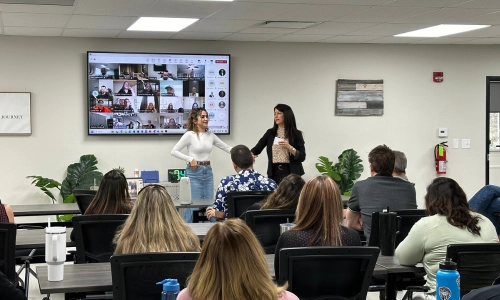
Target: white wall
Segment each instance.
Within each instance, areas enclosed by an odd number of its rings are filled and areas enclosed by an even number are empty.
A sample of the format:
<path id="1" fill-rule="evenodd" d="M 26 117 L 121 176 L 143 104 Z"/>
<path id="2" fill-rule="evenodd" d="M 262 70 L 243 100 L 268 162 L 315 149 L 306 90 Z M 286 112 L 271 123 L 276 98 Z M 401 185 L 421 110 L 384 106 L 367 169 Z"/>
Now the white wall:
<path id="1" fill-rule="evenodd" d="M 376 45 L 281 43 L 213 42 L 110 39 L 23 37 L 1 36 L 0 41 L 0 92 L 32 92 L 32 136 L 0 136 L 1 161 L 0 184 L 0 198 L 5 203 L 16 204 L 49 203 L 48 198 L 24 178 L 29 175 L 41 175 L 63 181 L 67 165 L 78 161 L 82 154 L 95 154 L 99 161 L 98 167 L 104 173 L 114 167 L 123 166 L 130 177 L 134 168 L 149 170 L 159 169 L 161 179 L 166 179 L 166 168 L 184 167 L 183 162 L 172 157 L 169 152 L 179 137 L 150 136 L 142 137 L 119 136 L 107 137 L 89 137 L 86 133 L 87 120 L 86 105 L 86 51 L 176 52 L 201 53 L 228 53 L 232 55 L 231 78 L 231 135 L 221 137 L 229 145 L 244 144 L 252 147 L 273 123 L 273 107 L 278 103 L 287 103 L 294 109 L 298 126 L 304 133 L 308 158 L 304 163 L 306 179 L 318 174 L 314 166 L 319 156 L 323 155 L 335 159 L 344 149 L 353 148 L 360 154 L 365 164 L 364 178 L 368 176 L 367 154 L 375 145 L 384 144 L 404 152 L 408 158 L 408 176 L 416 185 L 418 203 L 422 207 L 426 187 L 434 177 L 433 147 L 443 139 L 437 138 L 437 127 L 449 128 L 449 142 L 454 138 L 471 138 L 471 149 L 448 149 L 448 176 L 457 180 L 469 197 L 484 184 L 485 120 L 485 86 L 486 76 L 500 75 L 500 61 L 498 57 L 499 46 L 453 45 Z M 334 113 L 336 79 L 384 79 L 384 115 L 380 117 L 337 117 Z M 229 155 L 215 148 L 211 157 L 216 185 L 222 176 L 233 173 Z M 266 173 L 267 160 L 264 153 L 257 159 L 256 170 Z M 432 71 L 444 71 L 444 83 L 432 83 Z"/>

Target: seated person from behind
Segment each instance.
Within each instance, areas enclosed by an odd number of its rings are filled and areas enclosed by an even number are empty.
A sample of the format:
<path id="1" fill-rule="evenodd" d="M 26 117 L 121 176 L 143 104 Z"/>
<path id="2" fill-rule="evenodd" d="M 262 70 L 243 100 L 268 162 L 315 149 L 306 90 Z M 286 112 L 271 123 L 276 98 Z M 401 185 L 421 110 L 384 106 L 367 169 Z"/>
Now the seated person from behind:
<path id="1" fill-rule="evenodd" d="M 170 86 L 167 86 L 165 87 L 166 91 L 166 96 L 176 96 L 175 93 L 175 91 L 173 87 L 169 85 Z"/>
<path id="2" fill-rule="evenodd" d="M 481 214 L 486 217 L 492 222 L 496 229 L 497 234 L 500 238 L 499 216 L 494 213 L 500 213 L 500 187 L 495 185 L 486 185 L 479 190 L 469 201 L 468 204 L 471 209 Z"/>
<path id="3" fill-rule="evenodd" d="M 222 179 L 216 192 L 214 204 L 206 210 L 208 219 L 213 217 L 220 218 L 227 218 L 227 193 L 231 191 L 274 191 L 277 187 L 275 181 L 262 175 L 254 170 L 253 167 L 254 160 L 249 148 L 243 145 L 237 145 L 230 150 L 233 167 L 237 174 L 226 177 Z"/>
<path id="4" fill-rule="evenodd" d="M 0 223 L 14 223 L 14 214 L 12 208 L 7 204 L 2 204 L 0 200 Z"/>
<path id="5" fill-rule="evenodd" d="M 360 236 L 355 230 L 342 226 L 343 214 L 343 204 L 340 192 L 335 182 L 329 177 L 325 175 L 321 175 L 309 179 L 305 184 L 300 194 L 299 200 L 296 212 L 295 226 L 289 230 L 281 234 L 276 245 L 274 267 L 278 279 L 279 261 L 279 251 L 283 248 L 321 246 L 361 246 Z"/>
<path id="6" fill-rule="evenodd" d="M 434 179 L 428 187 L 425 201 L 428 217 L 424 217 L 414 224 L 408 235 L 397 247 L 395 254 L 401 265 L 413 266 L 419 262 L 423 263 L 427 276 L 426 286 L 430 288 L 429 293 L 434 293 L 436 285 L 436 273 L 439 268 L 439 262 L 444 261 L 446 257 L 447 247 L 450 244 L 475 243 L 493 243 L 498 242 L 498 237 L 492 223 L 485 217 L 470 210 L 465 193 L 456 181 L 450 178 L 442 177 Z M 413 299 L 425 299 L 424 297 L 418 298 Z"/>
<path id="7" fill-rule="evenodd" d="M 368 158 L 371 175 L 372 176 L 364 180 L 358 181 L 354 184 L 346 213 L 346 219 L 347 227 L 355 229 L 359 231 L 363 231 L 367 241 L 369 241 L 371 226 L 371 216 L 373 212 L 381 212 L 388 207 L 391 211 L 403 209 L 416 209 L 416 193 L 413 184 L 392 176 L 395 163 L 395 156 L 392 150 L 384 144 L 376 147 L 369 153 Z"/>
<path id="8" fill-rule="evenodd" d="M 282 180 L 275 191 L 262 201 L 254 204 L 247 209 L 247 211 L 251 210 L 270 209 L 289 209 L 296 210 L 300 193 L 305 183 L 301 176 L 297 174 L 291 174 L 282 179 Z M 244 213 L 240 218 L 245 219 Z"/>
<path id="9" fill-rule="evenodd" d="M 92 107 L 91 111 L 94 112 L 105 112 L 107 113 L 112 111 L 108 108 L 109 107 L 104 106 L 104 101 L 102 100 L 98 100 L 96 106 Z"/>
<path id="10" fill-rule="evenodd" d="M 130 215 L 122 227 L 118 229 L 114 239 L 116 246 L 115 254 L 158 252 L 196 252 L 200 251 L 200 242 L 198 236 L 194 234 L 190 227 L 186 224 L 180 216 L 170 196 L 165 188 L 161 186 L 153 184 L 145 187 L 140 191 Z"/>
<path id="11" fill-rule="evenodd" d="M 124 174 L 116 170 L 111 170 L 105 174 L 100 183 L 97 193 L 88 207 L 85 211 L 84 215 L 103 214 L 130 214 L 134 203 L 130 200 L 130 196 L 128 190 L 128 184 Z M 74 230 L 71 234 L 71 240 L 74 240 Z"/>
<path id="12" fill-rule="evenodd" d="M 236 219 L 231 219 L 216 224 L 209 230 L 204 240 L 203 249 L 191 275 L 188 279 L 186 288 L 179 293 L 177 300 L 208 299 L 224 299 L 287 300 L 300 300 L 293 293 L 286 291 L 287 285 L 278 287 L 269 275 L 267 265 L 262 247 L 250 228 L 243 221 Z M 226 281 L 230 279 L 230 284 Z"/>
<path id="13" fill-rule="evenodd" d="M 23 291 L 15 286 L 14 285 L 5 274 L 0 271 L 0 289 L 1 299 L 4 300 L 26 300 L 25 293 L 24 295 Z"/>
<path id="14" fill-rule="evenodd" d="M 403 179 L 401 180 L 409 181 L 407 176 L 406 175 L 407 159 L 404 153 L 400 151 L 394 150 L 393 151 L 393 152 L 395 156 L 395 164 L 394 169 L 392 175 L 393 177 Z"/>
<path id="15" fill-rule="evenodd" d="M 155 105 L 151 102 L 150 102 L 147 107 L 145 112 L 150 113 L 155 113 L 157 112 L 155 107 L 153 106 Z"/>

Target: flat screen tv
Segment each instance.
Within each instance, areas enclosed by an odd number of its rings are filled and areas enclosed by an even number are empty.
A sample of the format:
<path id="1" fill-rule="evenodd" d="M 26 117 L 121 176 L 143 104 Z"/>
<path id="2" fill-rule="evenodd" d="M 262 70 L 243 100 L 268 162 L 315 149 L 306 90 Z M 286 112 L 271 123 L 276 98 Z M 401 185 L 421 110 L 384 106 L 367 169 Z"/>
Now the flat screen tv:
<path id="1" fill-rule="evenodd" d="M 88 135 L 180 135 L 187 131 L 187 117 L 193 108 L 205 108 L 209 115 L 209 131 L 218 134 L 230 134 L 230 54 L 190 54 L 94 52 L 88 51 L 87 55 L 88 69 L 87 81 Z"/>

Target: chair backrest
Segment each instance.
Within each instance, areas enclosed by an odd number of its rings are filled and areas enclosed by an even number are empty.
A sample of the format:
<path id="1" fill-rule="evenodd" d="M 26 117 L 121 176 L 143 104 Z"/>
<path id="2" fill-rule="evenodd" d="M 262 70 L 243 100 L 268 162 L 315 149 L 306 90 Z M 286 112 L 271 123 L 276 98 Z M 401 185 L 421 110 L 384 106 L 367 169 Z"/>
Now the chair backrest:
<path id="1" fill-rule="evenodd" d="M 421 219 L 421 218 L 426 217 L 426 209 L 407 209 L 405 210 L 395 210 L 397 217 L 397 222 L 396 247 L 406 238 L 409 232 L 415 223 Z"/>
<path id="2" fill-rule="evenodd" d="M 286 248 L 280 250 L 279 257 L 279 277 L 277 280 L 280 285 L 288 281 L 288 290 L 292 292 L 301 299 L 366 299 L 366 295 L 370 284 L 371 278 L 380 249 L 376 247 L 356 247 L 340 246 L 338 247 L 320 247 Z"/>
<path id="3" fill-rule="evenodd" d="M 16 237 L 17 231 L 16 224 L 12 223 L 0 223 L 0 271 L 5 274 L 10 281 L 14 283 L 16 279 L 15 260 L 15 253 Z"/>
<path id="4" fill-rule="evenodd" d="M 272 191 L 232 191 L 227 194 L 227 198 L 228 218 L 233 218 L 241 216 L 250 206 L 262 200 L 272 193 Z"/>
<path id="5" fill-rule="evenodd" d="M 496 278 L 500 276 L 500 243 L 467 243 L 463 244 L 452 244 L 448 245 L 446 257 L 457 263 L 457 269 L 460 275 L 460 292 L 462 296 L 475 289 L 491 285 Z"/>
<path id="6" fill-rule="evenodd" d="M 379 212 L 373 212 L 372 215 L 370 231 L 369 239 L 367 242 L 369 247 L 379 247 L 380 245 L 379 232 Z"/>
<path id="7" fill-rule="evenodd" d="M 93 199 L 94 199 L 95 195 L 89 194 L 74 194 L 77 204 L 82 215 L 83 215 L 89 206 Z"/>
<path id="8" fill-rule="evenodd" d="M 77 194 L 81 194 L 96 195 L 97 193 L 97 191 L 95 190 L 77 189 L 75 189 L 71 192 L 75 195 Z"/>
<path id="9" fill-rule="evenodd" d="M 193 270 L 200 253 L 198 252 L 170 252 L 168 253 L 153 253 L 133 254 L 115 255 L 111 257 L 111 268 L 114 300 L 138 299 L 147 300 L 158 300 L 161 296 L 162 286 L 156 284 L 164 279 L 173 278 L 177 279 L 182 289 L 186 287 L 186 280 L 191 274 Z"/>
<path id="10" fill-rule="evenodd" d="M 290 222 L 294 222 L 295 218 L 295 210 L 281 209 L 268 209 L 264 210 L 251 210 L 246 212 L 245 220 L 246 224 L 250 227 L 260 242 L 264 249 L 266 254 L 274 254 L 277 242 L 280 236 L 280 224 Z"/>
<path id="11" fill-rule="evenodd" d="M 74 235 L 76 244 L 76 263 L 109 262 L 115 248 L 112 242 L 117 228 L 124 223 L 128 216 L 125 214 L 117 214 L 113 215 L 109 214 L 105 214 L 101 215 L 80 215 L 72 217 Z"/>

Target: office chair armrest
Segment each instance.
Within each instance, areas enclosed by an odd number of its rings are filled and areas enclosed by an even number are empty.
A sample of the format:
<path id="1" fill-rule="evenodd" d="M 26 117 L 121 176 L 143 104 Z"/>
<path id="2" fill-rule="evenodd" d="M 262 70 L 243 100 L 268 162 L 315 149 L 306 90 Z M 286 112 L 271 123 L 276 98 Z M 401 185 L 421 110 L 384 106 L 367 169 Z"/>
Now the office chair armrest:
<path id="1" fill-rule="evenodd" d="M 385 285 L 373 285 L 368 287 L 368 292 L 385 291 Z"/>

